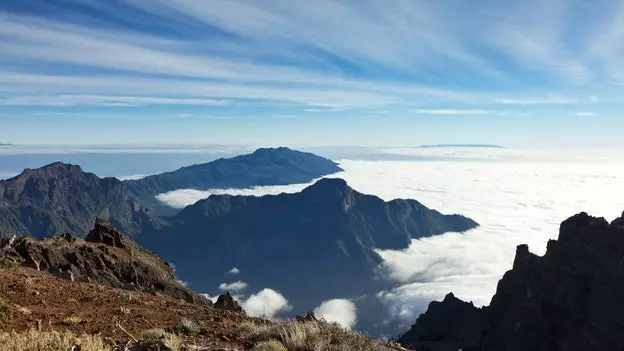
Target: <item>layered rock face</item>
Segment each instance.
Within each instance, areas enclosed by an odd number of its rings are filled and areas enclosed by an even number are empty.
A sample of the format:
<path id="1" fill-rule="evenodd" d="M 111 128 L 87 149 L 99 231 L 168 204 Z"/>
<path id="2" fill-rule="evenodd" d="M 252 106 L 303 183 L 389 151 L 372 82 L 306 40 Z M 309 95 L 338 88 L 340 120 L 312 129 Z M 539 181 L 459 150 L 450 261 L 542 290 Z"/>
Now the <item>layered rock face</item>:
<path id="1" fill-rule="evenodd" d="M 92 282 L 119 288 L 163 294 L 189 302 L 210 304 L 209 300 L 176 282 L 172 267 L 157 256 L 137 245 L 133 239 L 120 233 L 106 221 L 98 218 L 93 229 L 89 232 L 84 240 L 67 233 L 39 240 L 29 236 L 13 237 L 0 240 L 0 256 L 26 266 L 48 272 L 61 278 L 75 281 Z"/>
<path id="2" fill-rule="evenodd" d="M 402 345 L 417 350 L 443 351 L 450 350 L 479 351 L 572 350 L 623 350 L 624 344 L 624 216 L 609 224 L 605 219 L 592 217 L 583 212 L 561 223 L 558 240 L 549 241 L 546 254 L 540 257 L 530 253 L 526 245 L 518 246 L 512 270 L 508 271 L 500 281 L 490 306 L 479 309 L 450 295 L 441 302 L 432 302 L 427 312 L 420 316 L 410 330 L 399 339 Z"/>

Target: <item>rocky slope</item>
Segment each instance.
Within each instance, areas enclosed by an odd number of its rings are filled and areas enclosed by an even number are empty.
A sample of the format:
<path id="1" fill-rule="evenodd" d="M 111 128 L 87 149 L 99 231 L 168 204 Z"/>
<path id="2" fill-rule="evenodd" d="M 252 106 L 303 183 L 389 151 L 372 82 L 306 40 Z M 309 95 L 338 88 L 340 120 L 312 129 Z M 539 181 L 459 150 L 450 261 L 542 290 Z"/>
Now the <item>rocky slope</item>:
<path id="1" fill-rule="evenodd" d="M 40 237 L 62 232 L 70 232 L 82 237 L 87 233 L 96 217 L 105 218 L 125 232 L 133 234 L 138 232 L 143 228 L 158 226 L 158 220 L 154 219 L 139 203 L 128 195 L 122 182 L 114 178 L 100 178 L 93 174 L 84 172 L 79 166 L 57 162 L 38 169 L 28 169 L 14 178 L 0 181 L 0 237 L 12 234 L 30 234 Z"/>
<path id="2" fill-rule="evenodd" d="M 316 155 L 282 147 L 278 148 L 261 148 L 251 154 L 243 155 L 227 159 L 219 159 L 212 162 L 184 167 L 175 171 L 149 176 L 142 179 L 125 181 L 125 185 L 130 192 L 145 205 L 159 213 L 171 213 L 171 208 L 169 210 L 156 200 L 155 195 L 178 189 L 196 189 L 203 190 L 213 188 L 246 188 L 254 186 L 275 185 L 283 185 L 299 183 L 306 183 L 316 178 L 341 171 L 337 164 L 332 161 Z"/>
<path id="3" fill-rule="evenodd" d="M 139 246 L 131 238 L 120 233 L 107 222 L 98 218 L 93 229 L 89 233 L 84 240 L 66 233 L 39 240 L 29 236 L 13 237 L 0 240 L 0 257 L 16 262 L 20 265 L 47 272 L 58 277 L 74 281 L 91 282 L 118 288 L 162 294 L 189 302 L 196 303 L 211 304 L 209 300 L 185 287 L 176 281 L 172 267 L 157 256 Z"/>
<path id="4" fill-rule="evenodd" d="M 141 243 L 176 265 L 178 273 L 196 289 L 209 292 L 217 290 L 218 282 L 228 282 L 226 272 L 235 266 L 242 272 L 235 278 L 249 284 L 250 292 L 269 287 L 284 294 L 299 314 L 327 299 L 344 296 L 353 297 L 386 286 L 386 282 L 376 278 L 375 271 L 381 260 L 375 249 L 405 249 L 412 239 L 453 231 L 465 231 L 478 225 L 473 220 L 457 215 L 443 215 L 413 200 L 395 200 L 386 202 L 375 196 L 362 194 L 352 189 L 341 179 L 323 179 L 299 193 L 260 197 L 244 196 L 214 195 L 182 210 L 179 214 L 168 219 L 171 226 L 141 238 Z"/>
<path id="5" fill-rule="evenodd" d="M 432 302 L 427 312 L 421 315 L 409 331 L 399 339 L 402 345 L 419 350 L 441 351 L 461 349 L 465 351 L 532 350 L 600 350 L 604 351 L 624 349 L 624 263 L 624 216 L 609 224 L 606 220 L 582 213 L 572 217 L 561 224 L 558 240 L 549 241 L 546 254 L 542 257 L 530 253 L 526 245 L 518 246 L 512 270 L 508 271 L 500 281 L 490 305 L 480 309 L 449 295 L 441 302 Z"/>

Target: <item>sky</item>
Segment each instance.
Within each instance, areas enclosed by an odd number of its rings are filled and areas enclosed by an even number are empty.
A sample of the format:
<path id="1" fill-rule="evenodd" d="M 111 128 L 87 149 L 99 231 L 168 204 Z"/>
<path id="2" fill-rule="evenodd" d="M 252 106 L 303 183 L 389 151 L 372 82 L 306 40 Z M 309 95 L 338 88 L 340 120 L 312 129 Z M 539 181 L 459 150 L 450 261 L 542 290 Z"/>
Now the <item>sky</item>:
<path id="1" fill-rule="evenodd" d="M 0 139 L 0 143 L 31 144 L 161 144 L 314 145 L 409 145 L 451 143 L 488 143 L 522 147 L 624 147 L 619 132 L 624 126 L 622 117 L 624 69 L 624 1 L 555 0 L 467 1 L 366 0 L 360 1 L 284 1 L 118 0 L 5 0 L 0 3 Z"/>

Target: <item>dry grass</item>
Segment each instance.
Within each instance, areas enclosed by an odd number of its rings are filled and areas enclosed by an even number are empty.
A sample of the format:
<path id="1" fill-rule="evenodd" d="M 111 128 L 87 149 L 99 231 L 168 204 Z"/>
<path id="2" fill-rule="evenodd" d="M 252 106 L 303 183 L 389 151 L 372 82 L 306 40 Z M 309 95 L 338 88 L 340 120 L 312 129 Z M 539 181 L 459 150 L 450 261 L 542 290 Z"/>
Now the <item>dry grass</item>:
<path id="1" fill-rule="evenodd" d="M 31 331 L 22 333 L 10 332 L 12 333 L 0 333 L 0 350 L 7 351 L 17 351 L 70 350 L 75 345 L 80 346 L 81 351 L 110 351 L 111 347 L 105 345 L 104 341 L 100 337 L 88 335 L 77 337 L 70 333 L 66 332 L 58 332 L 54 331 L 48 332 L 43 332 L 32 330 Z"/>
<path id="2" fill-rule="evenodd" d="M 195 322 L 186 318 L 184 318 L 179 325 L 173 328 L 173 331 L 177 333 L 186 335 L 191 336 L 196 336 L 200 333 L 201 329 L 201 327 Z"/>
<path id="3" fill-rule="evenodd" d="M 270 340 L 268 341 L 263 341 L 258 343 L 254 345 L 253 351 L 288 351 L 288 350 L 280 341 L 274 340 Z"/>
<path id="4" fill-rule="evenodd" d="M 271 342 L 273 346 L 277 342 L 282 345 L 283 349 L 275 349 L 273 350 L 301 351 L 349 351 L 353 350 L 366 351 L 382 351 L 395 350 L 396 348 L 390 347 L 361 334 L 344 329 L 338 325 L 317 321 L 309 321 L 307 322 L 288 322 L 264 326 L 256 326 L 255 329 L 242 336 L 244 338 L 251 341 L 260 348 L 260 344 Z M 274 349 L 258 349 L 265 351 Z"/>

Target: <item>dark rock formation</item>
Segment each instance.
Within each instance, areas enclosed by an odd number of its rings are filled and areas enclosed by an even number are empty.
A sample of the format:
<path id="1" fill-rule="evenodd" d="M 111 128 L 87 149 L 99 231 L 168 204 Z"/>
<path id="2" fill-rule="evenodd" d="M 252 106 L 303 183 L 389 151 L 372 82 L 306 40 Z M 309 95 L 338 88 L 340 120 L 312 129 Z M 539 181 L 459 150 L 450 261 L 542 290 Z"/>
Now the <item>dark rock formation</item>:
<path id="1" fill-rule="evenodd" d="M 153 218 L 138 202 L 128 196 L 122 182 L 114 178 L 100 178 L 93 174 L 84 172 L 79 166 L 60 163 L 56 163 L 37 169 L 26 169 L 22 174 L 10 179 L 0 181 L 0 237 L 15 234 L 29 234 L 40 237 L 62 232 L 70 232 L 80 236 L 85 235 L 96 217 L 103 217 L 125 232 L 132 234 L 138 233 L 142 228 L 158 226 L 158 220 Z"/>
<path id="2" fill-rule="evenodd" d="M 214 305 L 215 308 L 226 310 L 239 313 L 245 313 L 243 309 L 239 304 L 228 291 L 224 294 L 219 296 L 217 300 Z"/>
<path id="3" fill-rule="evenodd" d="M 161 214 L 172 214 L 172 210 L 156 200 L 155 195 L 173 190 L 189 188 L 203 190 L 211 188 L 246 188 L 254 186 L 275 185 L 283 185 L 299 183 L 305 183 L 322 176 L 342 171 L 335 162 L 316 155 L 282 147 L 257 149 L 254 153 L 226 159 L 220 159 L 207 163 L 194 165 L 181 168 L 175 171 L 149 176 L 142 179 L 125 181 L 126 188 L 146 206 Z"/>
<path id="4" fill-rule="evenodd" d="M 561 223 L 559 239 L 549 241 L 546 254 L 542 257 L 530 253 L 526 245 L 518 246 L 512 270 L 508 271 L 500 281 L 490 306 L 478 309 L 449 295 L 441 302 L 432 302 L 428 309 L 399 341 L 404 346 L 419 350 L 443 351 L 447 350 L 482 351 L 507 350 L 511 351 L 540 350 L 604 350 L 624 350 L 624 216 L 609 224 L 605 219 L 592 217 L 582 212 Z"/>
<path id="5" fill-rule="evenodd" d="M 12 237 L 0 240 L 0 255 L 25 266 L 48 272 L 61 278 L 75 281 L 92 282 L 125 289 L 159 293 L 190 302 L 210 304 L 208 300 L 177 282 L 172 268 L 157 256 L 139 246 L 131 238 L 120 233 L 104 220 L 97 219 L 94 228 L 84 240 L 66 233 L 39 240 L 29 236 Z"/>
<path id="6" fill-rule="evenodd" d="M 178 215 L 168 218 L 170 226 L 150 235 L 141 236 L 140 243 L 176 265 L 177 272 L 198 291 L 212 292 L 224 278 L 224 273 L 234 267 L 240 268 L 239 278 L 249 285 L 249 292 L 269 287 L 278 291 L 285 296 L 295 309 L 293 313 L 303 313 L 308 309 L 336 296 L 358 297 L 366 293 L 375 293 L 390 284 L 377 276 L 376 271 L 382 261 L 375 249 L 406 249 L 412 239 L 454 231 L 460 232 L 476 227 L 478 223 L 459 215 L 444 215 L 413 200 L 395 200 L 387 202 L 375 196 L 362 194 L 352 189 L 341 179 L 323 179 L 299 193 L 257 197 L 247 196 L 214 195 L 182 210 Z"/>

